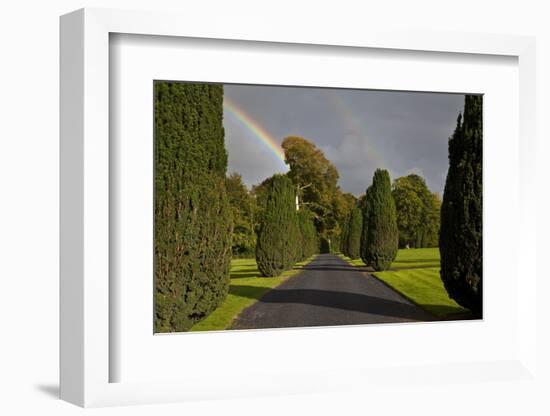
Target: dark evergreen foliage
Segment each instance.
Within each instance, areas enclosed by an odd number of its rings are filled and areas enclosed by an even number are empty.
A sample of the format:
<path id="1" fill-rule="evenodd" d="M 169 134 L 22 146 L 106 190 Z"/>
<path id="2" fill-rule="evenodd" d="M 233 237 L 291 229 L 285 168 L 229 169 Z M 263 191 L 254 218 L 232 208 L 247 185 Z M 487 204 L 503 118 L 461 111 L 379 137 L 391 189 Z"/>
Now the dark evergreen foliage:
<path id="1" fill-rule="evenodd" d="M 349 228 L 351 212 L 350 212 L 347 217 L 342 227 L 340 246 L 340 250 L 342 254 L 349 257 L 348 242 Z"/>
<path id="2" fill-rule="evenodd" d="M 359 201 L 359 206 L 362 212 L 363 216 L 361 237 L 360 244 L 360 256 L 363 262 L 368 266 L 370 266 L 367 256 L 368 238 L 369 211 L 370 207 L 368 202 L 370 193 L 372 192 L 372 184 L 367 189 L 365 194 Z"/>
<path id="3" fill-rule="evenodd" d="M 298 220 L 301 240 L 298 248 L 300 252 L 299 261 L 303 260 L 308 258 L 318 252 L 318 245 L 319 245 L 316 228 L 315 227 L 312 213 L 305 209 L 300 209 L 298 212 Z"/>
<path id="4" fill-rule="evenodd" d="M 359 207 L 355 207 L 350 212 L 348 224 L 346 228 L 347 230 L 346 237 L 347 241 L 345 245 L 347 251 L 346 255 L 352 259 L 356 259 L 360 257 L 360 251 L 361 237 L 363 225 L 363 213 Z"/>
<path id="5" fill-rule="evenodd" d="M 169 332 L 186 331 L 195 323 L 208 315 L 224 300 L 228 292 L 232 226 L 231 215 L 224 183 L 227 163 L 227 156 L 224 144 L 223 115 L 223 87 L 218 85 L 169 82 L 154 82 L 155 126 L 155 332 Z"/>
<path id="6" fill-rule="evenodd" d="M 339 249 L 341 245 L 341 236 L 339 233 L 333 232 L 335 233 L 331 233 L 331 235 L 328 241 L 329 241 L 330 245 L 329 252 L 333 254 L 337 254 L 339 253 Z"/>
<path id="7" fill-rule="evenodd" d="M 296 211 L 295 186 L 287 176 L 276 174 L 267 184 L 267 191 L 266 200 L 257 237 L 256 250 L 256 260 L 260 273 L 267 277 L 278 276 L 284 271 L 290 269 L 301 255 L 298 219 Z"/>
<path id="8" fill-rule="evenodd" d="M 439 243 L 441 256 L 441 277 L 447 291 L 452 299 L 478 316 L 482 316 L 482 96 L 467 95 L 465 99 L 463 119 L 459 116 L 454 134 L 449 141 L 449 169 L 446 180 L 441 210 L 441 223 Z"/>
<path id="9" fill-rule="evenodd" d="M 321 254 L 325 254 L 330 253 L 330 248 L 331 246 L 329 240 L 325 237 L 321 237 L 320 242 L 320 252 Z"/>
<path id="10" fill-rule="evenodd" d="M 391 184 L 389 174 L 386 170 L 377 169 L 374 174 L 372 186 L 368 189 L 366 203 L 368 207 L 368 224 L 366 228 L 366 243 L 363 248 L 362 259 L 364 256 L 364 262 L 372 267 L 377 271 L 387 270 L 395 258 L 398 248 L 398 234 L 395 204 L 391 192 Z"/>

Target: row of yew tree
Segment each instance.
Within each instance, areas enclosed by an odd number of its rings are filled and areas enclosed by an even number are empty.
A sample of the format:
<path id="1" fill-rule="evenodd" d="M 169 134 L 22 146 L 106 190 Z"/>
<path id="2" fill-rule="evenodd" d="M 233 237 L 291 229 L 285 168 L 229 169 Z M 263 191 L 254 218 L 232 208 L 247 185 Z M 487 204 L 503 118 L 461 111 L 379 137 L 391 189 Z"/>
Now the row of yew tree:
<path id="1" fill-rule="evenodd" d="M 158 81 L 154 83 L 155 139 L 155 257 L 155 332 L 184 332 L 209 314 L 226 298 L 229 288 L 229 271 L 232 254 L 233 220 L 225 186 L 227 163 L 223 125 L 223 85 Z M 464 119 L 459 119 L 455 132 L 449 143 L 449 169 L 441 213 L 440 243 L 442 262 L 442 278 L 451 297 L 478 314 L 481 309 L 481 96 L 466 96 Z M 288 175 L 275 175 L 266 182 L 267 192 L 257 232 L 256 257 L 258 267 L 263 276 L 275 276 L 319 251 L 320 242 L 311 212 L 306 209 L 297 209 L 296 187 Z M 345 252 L 362 258 L 364 262 L 377 270 L 387 269 L 396 256 L 399 241 L 395 208 L 388 171 L 377 170 L 362 204 L 352 210 L 341 245 Z"/>

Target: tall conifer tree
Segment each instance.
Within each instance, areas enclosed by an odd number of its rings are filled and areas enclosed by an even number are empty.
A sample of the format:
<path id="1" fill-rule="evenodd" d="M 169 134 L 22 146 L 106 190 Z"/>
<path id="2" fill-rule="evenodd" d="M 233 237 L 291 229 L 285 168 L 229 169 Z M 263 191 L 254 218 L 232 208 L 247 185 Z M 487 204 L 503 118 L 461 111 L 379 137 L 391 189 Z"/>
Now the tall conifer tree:
<path id="1" fill-rule="evenodd" d="M 293 183 L 286 175 L 275 174 L 268 183 L 266 203 L 262 216 L 257 238 L 256 249 L 256 259 L 258 268 L 261 274 L 266 277 L 278 276 L 284 271 L 290 269 L 301 255 L 299 229 L 295 198 L 295 187 Z"/>
<path id="2" fill-rule="evenodd" d="M 480 317 L 482 313 L 482 135 L 482 96 L 466 95 L 463 120 L 459 115 L 456 128 L 449 142 L 449 169 L 446 180 L 441 210 L 441 223 L 439 243 L 441 256 L 441 278 L 450 297 L 463 306 L 471 310 Z"/>
<path id="3" fill-rule="evenodd" d="M 217 85 L 158 81 L 154 83 L 155 127 L 155 230 L 155 332 L 178 332 L 188 330 L 192 325 L 205 317 L 223 301 L 228 293 L 231 252 L 232 217 L 225 189 L 225 178 L 227 163 L 227 156 L 224 144 L 223 115 L 223 86 Z"/>
<path id="4" fill-rule="evenodd" d="M 346 237 L 347 243 L 346 241 L 347 256 L 353 259 L 356 259 L 360 257 L 360 251 L 361 237 L 363 225 L 363 213 L 359 207 L 356 207 L 351 210 L 348 223 Z"/>
<path id="5" fill-rule="evenodd" d="M 395 258 L 398 248 L 398 233 L 395 204 L 391 192 L 391 184 L 389 174 L 386 170 L 377 169 L 374 174 L 372 186 L 368 191 L 366 200 L 368 216 L 368 223 L 366 229 L 366 240 L 363 247 L 362 259 L 364 256 L 364 262 L 374 268 L 376 271 L 387 270 Z"/>
<path id="6" fill-rule="evenodd" d="M 311 212 L 303 208 L 298 211 L 298 217 L 300 234 L 301 240 L 298 249 L 300 252 L 300 261 L 308 258 L 318 252 L 318 243 L 317 232 L 313 220 L 313 216 Z"/>
<path id="7" fill-rule="evenodd" d="M 370 193 L 372 192 L 372 184 L 366 190 L 364 197 L 360 200 L 359 205 L 361 209 L 363 216 L 361 237 L 360 244 L 360 256 L 363 262 L 368 266 L 371 266 L 368 262 L 367 253 L 367 246 L 368 248 L 367 240 L 368 236 L 369 214 L 369 205 L 368 201 L 370 197 Z"/>
<path id="8" fill-rule="evenodd" d="M 349 257 L 348 244 L 349 224 L 350 222 L 351 212 L 350 212 L 347 217 L 342 227 L 340 246 L 340 250 L 342 254 Z"/>

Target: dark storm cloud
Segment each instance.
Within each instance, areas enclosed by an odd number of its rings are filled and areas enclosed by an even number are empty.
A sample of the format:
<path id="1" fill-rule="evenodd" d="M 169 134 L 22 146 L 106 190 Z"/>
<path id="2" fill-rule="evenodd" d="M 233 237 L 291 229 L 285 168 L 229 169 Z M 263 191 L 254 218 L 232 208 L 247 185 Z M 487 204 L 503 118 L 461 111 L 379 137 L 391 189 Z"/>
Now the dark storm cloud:
<path id="1" fill-rule="evenodd" d="M 280 143 L 289 135 L 302 136 L 314 142 L 336 166 L 340 174 L 339 183 L 343 190 L 360 195 L 370 183 L 375 168 L 389 169 L 392 179 L 413 172 L 421 174 L 432 191 L 442 193 L 448 164 L 447 151 L 448 138 L 454 129 L 458 113 L 462 111 L 464 96 L 453 94 L 419 93 L 379 91 L 232 85 L 225 85 L 225 95 Z M 251 186 L 276 172 L 285 172 L 285 167 L 259 139 L 230 113 L 226 111 L 224 121 L 229 159 L 229 170 L 241 173 L 246 183 Z"/>

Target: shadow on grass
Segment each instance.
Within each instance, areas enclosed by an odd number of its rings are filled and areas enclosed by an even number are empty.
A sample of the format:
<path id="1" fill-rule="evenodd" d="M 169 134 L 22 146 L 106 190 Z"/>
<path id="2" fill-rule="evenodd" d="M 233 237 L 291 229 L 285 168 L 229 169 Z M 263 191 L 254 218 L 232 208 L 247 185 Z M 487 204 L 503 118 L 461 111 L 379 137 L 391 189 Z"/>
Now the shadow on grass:
<path id="1" fill-rule="evenodd" d="M 265 277 L 260 275 L 259 271 L 256 269 L 246 269 L 248 270 L 236 271 L 231 271 L 230 276 L 231 279 L 254 278 L 263 279 L 270 279 L 270 277 Z M 306 268 L 303 266 L 299 266 L 301 265 L 296 266 L 296 265 L 290 270 L 303 270 Z"/>
<path id="2" fill-rule="evenodd" d="M 437 258 L 432 258 L 420 258 L 416 259 L 404 260 L 398 259 L 400 260 L 395 260 L 395 262 L 400 263 L 435 263 L 439 264 L 440 260 Z"/>
<path id="3" fill-rule="evenodd" d="M 258 300 L 266 291 L 271 289 L 271 286 L 259 286 L 239 285 L 231 284 L 229 289 L 229 293 L 236 296 L 243 297 L 251 299 L 255 299 Z"/>
<path id="4" fill-rule="evenodd" d="M 389 267 L 391 268 L 386 271 L 398 271 L 405 270 L 426 269 L 430 269 L 439 268 L 440 266 L 439 262 L 433 264 L 429 264 L 414 266 L 395 266 Z"/>
<path id="5" fill-rule="evenodd" d="M 423 267 L 439 267 L 440 263 L 439 260 L 430 259 L 432 260 L 420 260 L 416 261 L 408 260 L 398 260 L 394 261 L 391 268 L 395 267 L 399 267 L 401 269 L 415 269 Z"/>
<path id="6" fill-rule="evenodd" d="M 238 272 L 232 271 L 230 274 L 230 278 L 232 279 L 249 278 L 258 277 L 259 273 L 257 270 L 251 269 L 253 270 L 248 270 L 236 271 Z"/>
<path id="7" fill-rule="evenodd" d="M 440 267 L 440 260 L 433 260 L 408 261 L 410 260 L 402 261 L 395 261 L 387 271 L 413 270 L 414 269 L 429 269 L 436 268 Z M 374 269 L 365 265 L 350 265 L 350 268 L 368 272 L 375 272 Z M 420 264 L 414 265 L 414 263 L 425 262 Z"/>

